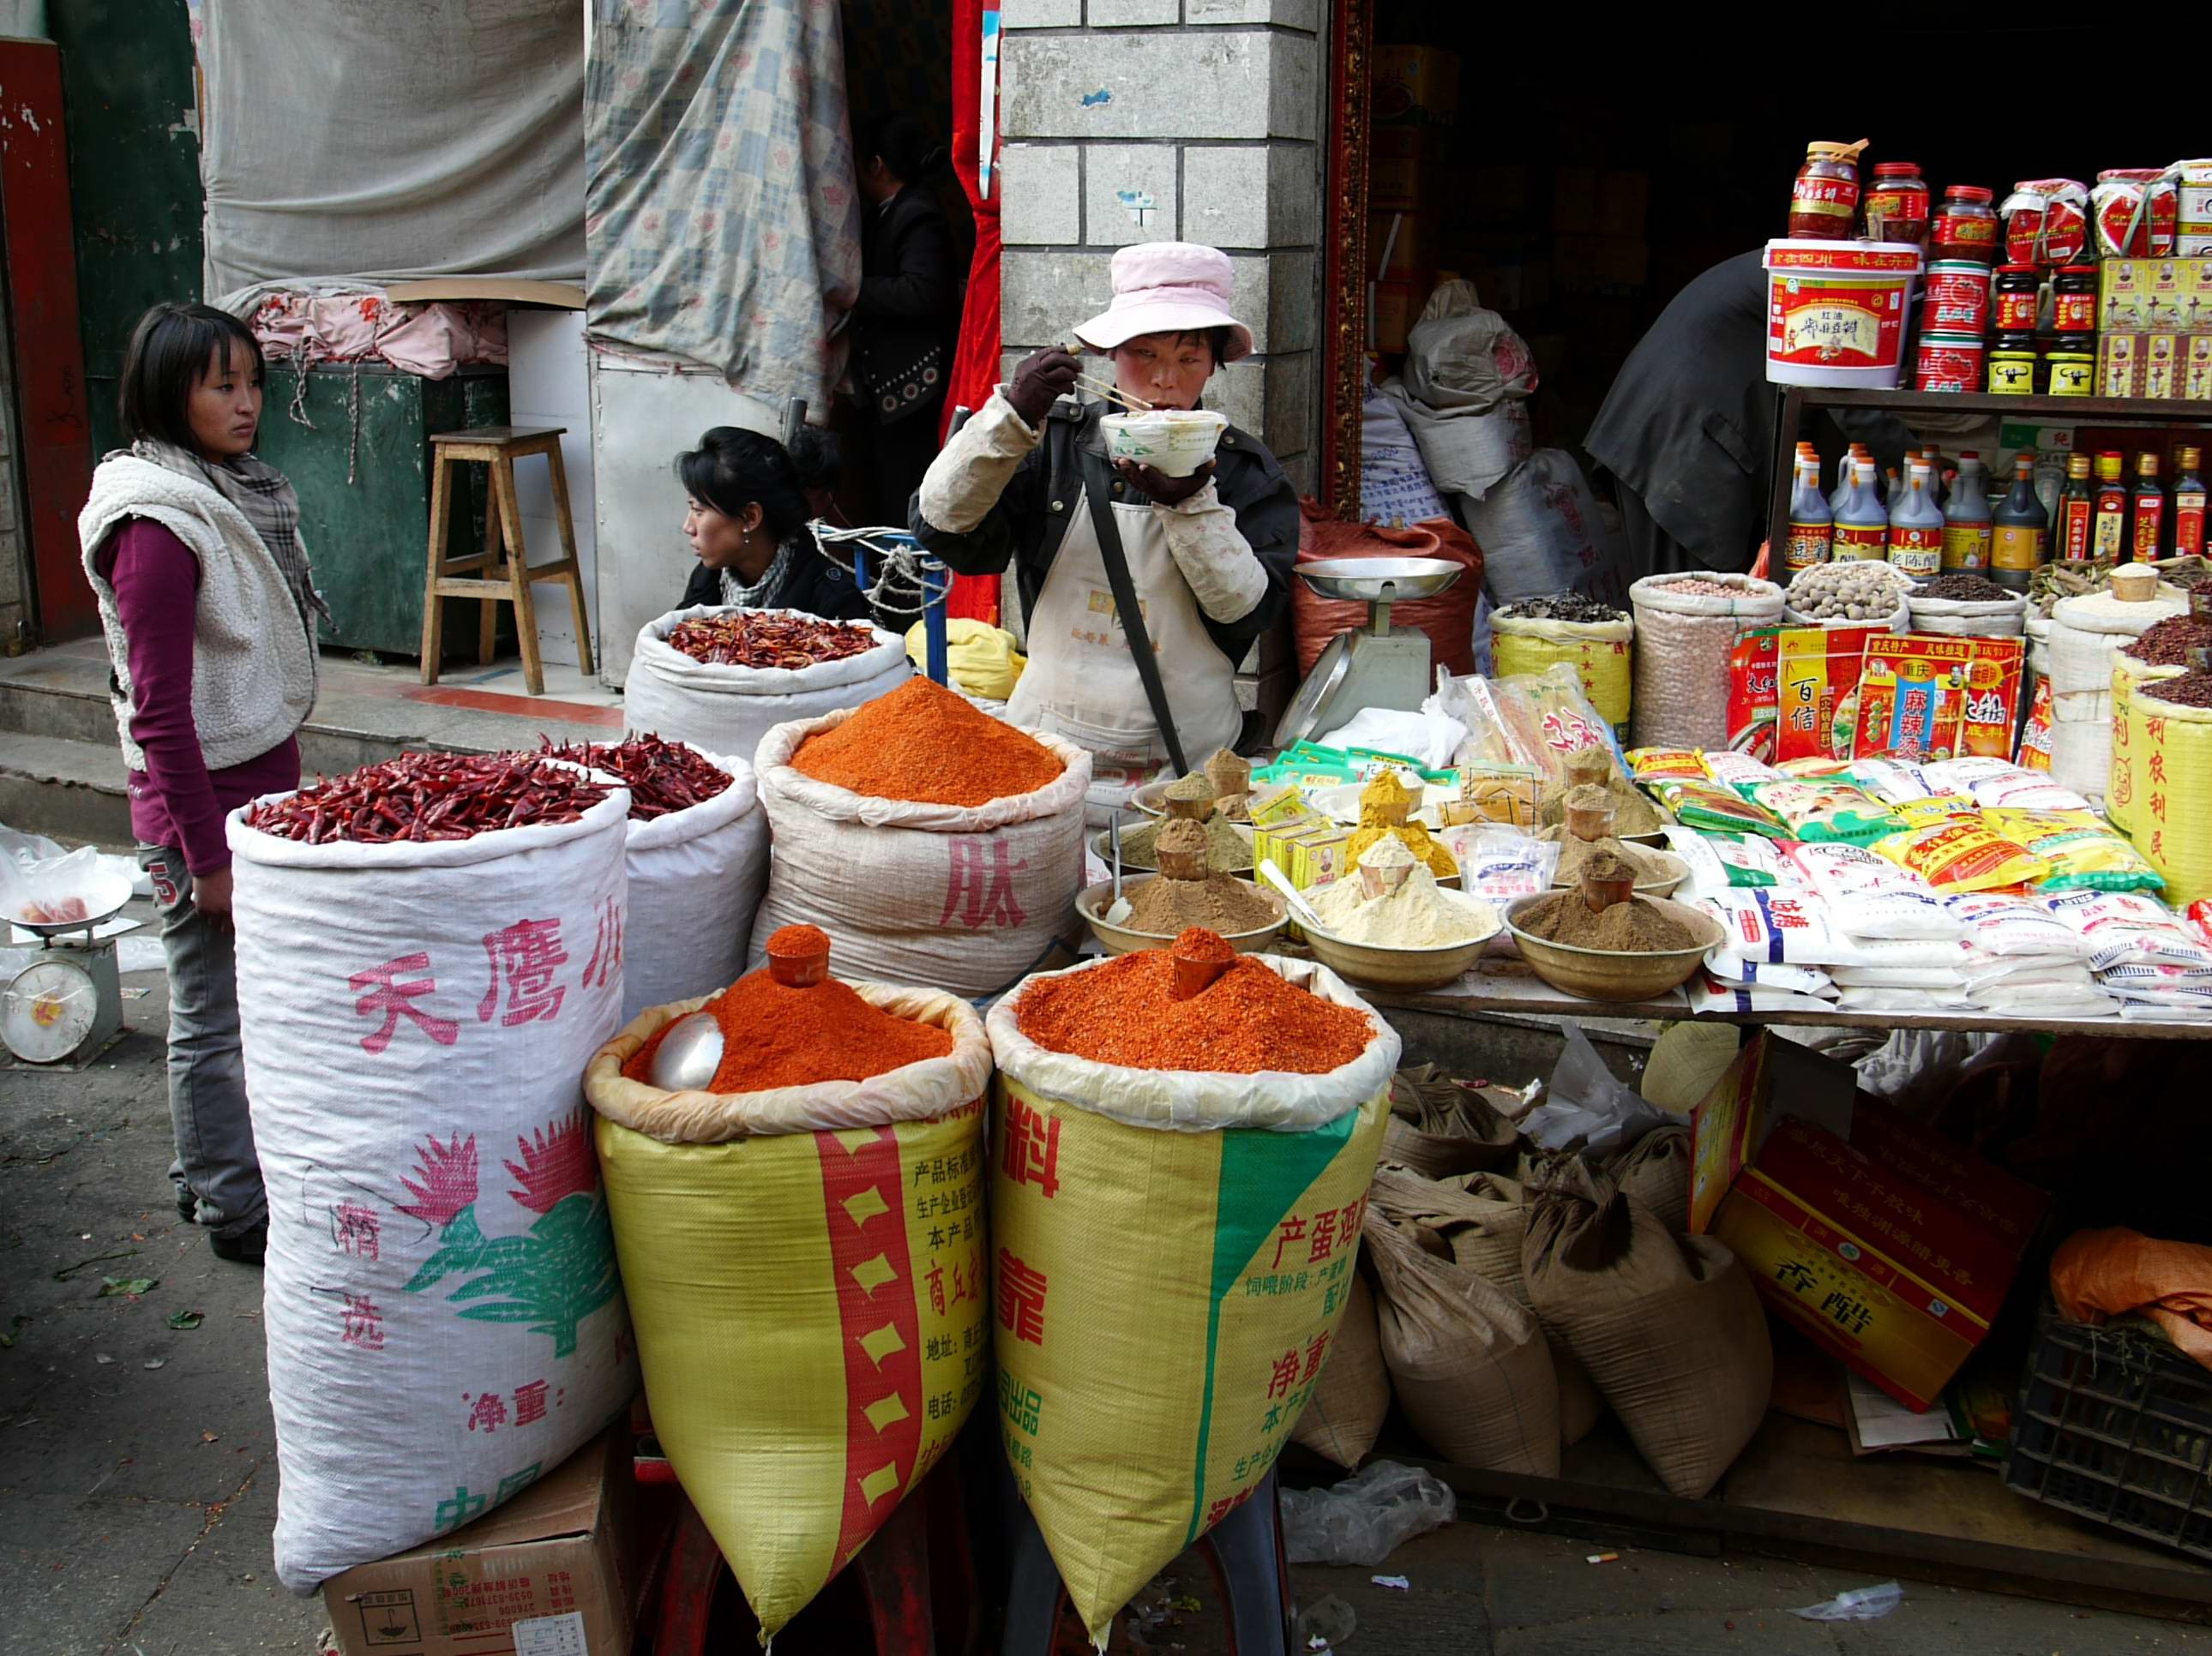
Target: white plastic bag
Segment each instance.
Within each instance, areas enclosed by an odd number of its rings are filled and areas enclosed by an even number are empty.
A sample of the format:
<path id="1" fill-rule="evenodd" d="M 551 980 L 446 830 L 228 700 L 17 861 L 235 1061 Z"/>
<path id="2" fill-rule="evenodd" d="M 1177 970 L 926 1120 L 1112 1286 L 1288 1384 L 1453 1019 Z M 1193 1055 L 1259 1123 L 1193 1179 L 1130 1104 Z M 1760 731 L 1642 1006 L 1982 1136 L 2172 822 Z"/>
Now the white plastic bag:
<path id="1" fill-rule="evenodd" d="M 665 642 L 677 624 L 692 618 L 733 613 L 724 606 L 698 606 L 669 612 L 641 627 L 624 688 L 624 722 L 628 731 L 686 743 L 703 752 L 730 755 L 752 762 L 760 738 L 775 725 L 859 705 L 895 688 L 913 673 L 899 636 L 875 627 L 876 646 L 853 656 L 797 670 L 747 668 L 698 663 Z M 750 613 L 800 615 L 790 610 L 762 610 Z"/>
<path id="2" fill-rule="evenodd" d="M 275 1538 L 276 1569 L 288 1589 L 304 1595 L 335 1572 L 400 1551 L 472 1520 L 550 1471 L 629 1403 L 638 1382 L 581 1082 L 586 1061 L 620 1027 L 627 908 L 623 849 L 629 791 L 617 787 L 573 823 L 518 828 L 443 843 L 303 844 L 228 821 L 245 1071 L 270 1221 L 262 1308 L 282 1481 Z"/>
<path id="3" fill-rule="evenodd" d="M 1500 605 L 1571 590 L 1619 602 L 1626 585 L 1621 543 L 1600 512 L 1595 498 L 1573 456 L 1559 449 L 1537 449 L 1480 498 L 1461 497 L 1468 527 L 1484 552 L 1485 591 Z"/>
<path id="4" fill-rule="evenodd" d="M 1613 1076 L 1577 1022 L 1564 1023 L 1565 1043 L 1542 1100 L 1520 1119 L 1522 1134 L 1547 1152 L 1573 1150 L 1599 1157 L 1633 1144 L 1650 1131 L 1662 1125 L 1688 1126 L 1689 1118 L 1658 1109 Z"/>
<path id="5" fill-rule="evenodd" d="M 1426 1470 L 1377 1460 L 1332 1487 L 1280 1492 L 1284 1546 L 1289 1562 L 1379 1567 L 1402 1543 L 1455 1521 L 1456 1500 L 1451 1489 Z"/>
<path id="6" fill-rule="evenodd" d="M 767 816 L 759 807 L 756 776 L 749 762 L 706 753 L 702 755 L 734 779 L 723 792 L 701 804 L 653 820 L 628 823 L 626 845 L 630 927 L 621 1022 L 625 1025 L 646 1007 L 716 992 L 741 975 L 768 871 L 769 833 Z"/>

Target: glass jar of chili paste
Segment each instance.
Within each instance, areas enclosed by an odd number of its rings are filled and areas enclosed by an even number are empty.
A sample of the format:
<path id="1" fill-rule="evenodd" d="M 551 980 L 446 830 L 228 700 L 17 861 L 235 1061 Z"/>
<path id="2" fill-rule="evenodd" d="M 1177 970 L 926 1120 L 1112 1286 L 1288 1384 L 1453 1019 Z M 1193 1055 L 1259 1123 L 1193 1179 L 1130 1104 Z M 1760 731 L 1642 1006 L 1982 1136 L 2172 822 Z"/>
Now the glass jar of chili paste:
<path id="1" fill-rule="evenodd" d="M 1812 142 L 1794 183 L 1787 231 L 1790 239 L 1850 240 L 1860 197 L 1856 159 L 1866 141 L 1853 144 Z"/>
<path id="2" fill-rule="evenodd" d="M 1930 227 L 1930 195 L 1917 162 L 1882 162 L 1874 166 L 1874 183 L 1865 194 L 1864 207 L 1869 232 L 1877 241 L 1915 244 L 1925 248 Z"/>
<path id="3" fill-rule="evenodd" d="M 1997 240 L 1997 220 L 1992 205 L 1993 191 L 1986 187 L 1955 185 L 1947 187 L 1944 201 L 1933 222 L 1931 247 L 1935 258 L 1948 260 L 1972 260 L 1985 265 L 1995 264 Z"/>
<path id="4" fill-rule="evenodd" d="M 1995 328 L 2001 332 L 2032 331 L 2036 328 L 2039 309 L 2040 283 L 2039 269 L 2031 264 L 2009 264 L 1997 268 L 1993 285 L 1993 314 Z"/>
<path id="5" fill-rule="evenodd" d="M 2094 264 L 2063 266 L 2053 279 L 2054 305 L 2054 330 L 2059 333 L 2093 337 L 2097 328 L 2099 301 L 2100 266 Z"/>

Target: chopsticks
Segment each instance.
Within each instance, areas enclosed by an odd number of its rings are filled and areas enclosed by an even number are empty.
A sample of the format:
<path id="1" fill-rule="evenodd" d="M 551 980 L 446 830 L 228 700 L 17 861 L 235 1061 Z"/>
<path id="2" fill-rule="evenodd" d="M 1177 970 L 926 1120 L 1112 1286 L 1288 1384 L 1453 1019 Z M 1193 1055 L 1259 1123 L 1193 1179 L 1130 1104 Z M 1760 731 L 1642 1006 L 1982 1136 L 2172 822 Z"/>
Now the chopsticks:
<path id="1" fill-rule="evenodd" d="M 1079 371 L 1075 377 L 1077 383 L 1106 399 L 1118 403 L 1130 412 L 1155 412 L 1155 405 L 1141 398 L 1133 397 L 1121 391 L 1118 387 Z"/>

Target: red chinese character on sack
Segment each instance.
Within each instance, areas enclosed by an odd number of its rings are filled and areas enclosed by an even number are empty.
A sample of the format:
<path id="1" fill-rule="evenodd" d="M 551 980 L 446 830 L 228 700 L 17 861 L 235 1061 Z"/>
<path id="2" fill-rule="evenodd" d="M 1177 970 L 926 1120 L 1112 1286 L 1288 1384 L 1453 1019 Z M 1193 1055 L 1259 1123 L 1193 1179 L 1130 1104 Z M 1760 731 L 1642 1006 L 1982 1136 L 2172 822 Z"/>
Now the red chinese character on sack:
<path id="1" fill-rule="evenodd" d="M 1061 1123 L 1056 1119 L 1049 1119 L 1017 1098 L 1009 1097 L 1001 1172 L 1016 1185 L 1036 1183 L 1044 1198 L 1052 1198 L 1057 1192 L 1057 1151 Z"/>
<path id="2" fill-rule="evenodd" d="M 435 980 L 427 976 L 404 983 L 396 981 L 400 973 L 428 972 L 429 956 L 420 950 L 349 976 L 349 987 L 361 996 L 356 1004 L 357 1016 L 382 1016 L 382 1028 L 359 1041 L 364 1052 L 379 1055 L 389 1046 L 403 1015 L 424 1032 L 434 1043 L 450 1047 L 458 1040 L 459 1022 L 428 1014 L 414 1002 L 435 992 Z"/>
<path id="3" fill-rule="evenodd" d="M 1290 1243 L 1305 1239 L 1307 1232 L 1307 1221 L 1303 1216 L 1293 1215 L 1284 1218 L 1279 1223 L 1277 1249 L 1273 1268 L 1280 1269 L 1284 1248 Z"/>
<path id="4" fill-rule="evenodd" d="M 2166 771 L 2164 751 L 2160 749 L 2153 753 L 2147 766 L 2150 778 L 2154 782 L 2162 785 L 2166 781 Z"/>
<path id="5" fill-rule="evenodd" d="M 924 1276 L 929 1289 L 932 1308 L 936 1314 L 942 1315 L 946 1314 L 947 1306 L 943 1279 L 944 1269 L 940 1264 L 933 1262 Z"/>
<path id="6" fill-rule="evenodd" d="M 353 1345 L 373 1351 L 384 1350 L 384 1336 L 381 1323 L 381 1312 L 368 1296 L 348 1294 L 343 1296 L 341 1344 Z"/>
<path id="7" fill-rule="evenodd" d="M 1285 1397 L 1297 1385 L 1301 1367 L 1299 1352 L 1293 1347 L 1274 1362 L 1267 1395 L 1269 1399 Z"/>
<path id="8" fill-rule="evenodd" d="M 513 1423 L 517 1428 L 544 1419 L 547 1414 L 546 1399 L 548 1383 L 543 1380 L 519 1386 L 515 1390 Z"/>
<path id="9" fill-rule="evenodd" d="M 1347 1239 L 1357 1237 L 1360 1233 L 1366 1198 L 1363 1197 L 1340 1211 L 1338 1226 L 1340 1236 Z"/>
<path id="10" fill-rule="evenodd" d="M 371 1261 L 380 1259 L 380 1219 L 374 1210 L 359 1203 L 343 1201 L 334 1209 L 334 1238 L 339 1252 Z"/>
<path id="11" fill-rule="evenodd" d="M 467 1428 L 472 1433 L 481 1428 L 489 1436 L 508 1420 L 508 1410 L 503 1398 L 496 1392 L 486 1392 L 476 1397 L 467 1421 Z M 465 1393 L 463 1401 L 470 1401 Z"/>
<path id="12" fill-rule="evenodd" d="M 982 1264 L 976 1253 L 971 1249 L 968 1256 L 968 1268 L 965 1272 L 957 1262 L 952 1268 L 953 1289 L 951 1302 L 955 1307 L 971 1299 L 981 1301 Z"/>
<path id="13" fill-rule="evenodd" d="M 612 980 L 613 973 L 622 964 L 624 921 L 617 899 L 605 898 L 597 917 L 594 947 L 579 982 L 585 987 L 601 987 Z"/>
<path id="14" fill-rule="evenodd" d="M 1027 859 L 1013 860 L 1008 843 L 1002 839 L 955 835 L 947 837 L 949 870 L 946 896 L 939 923 L 942 926 L 959 910 L 961 924 L 974 931 L 988 925 L 1006 929 L 1022 925 L 1027 918 L 1015 895 L 1012 876 L 1027 869 Z"/>
<path id="15" fill-rule="evenodd" d="M 1309 1264 L 1322 1262 L 1329 1258 L 1333 1253 L 1337 1238 L 1336 1225 L 1339 1215 L 1334 1209 L 1326 1209 L 1318 1213 L 1314 1219 L 1309 1255 Z"/>
<path id="16" fill-rule="evenodd" d="M 1309 1344 L 1306 1349 L 1304 1366 L 1301 1378 L 1301 1384 L 1312 1382 L 1319 1375 L 1329 1342 L 1330 1337 L 1326 1330 L 1316 1335 Z"/>
<path id="17" fill-rule="evenodd" d="M 477 1011 L 480 1022 L 489 1022 L 498 1008 L 502 980 L 507 989 L 507 1009 L 501 1019 L 501 1028 L 511 1028 L 532 1021 L 551 1021 L 558 1013 L 566 991 L 553 981 L 556 970 L 569 959 L 560 940 L 558 919 L 523 919 L 483 937 L 489 969 L 489 983 Z"/>
<path id="18" fill-rule="evenodd" d="M 998 1321 L 1018 1339 L 1042 1345 L 1047 1289 L 1047 1275 L 1020 1260 L 1002 1247 L 998 1253 L 999 1277 L 997 1301 Z"/>

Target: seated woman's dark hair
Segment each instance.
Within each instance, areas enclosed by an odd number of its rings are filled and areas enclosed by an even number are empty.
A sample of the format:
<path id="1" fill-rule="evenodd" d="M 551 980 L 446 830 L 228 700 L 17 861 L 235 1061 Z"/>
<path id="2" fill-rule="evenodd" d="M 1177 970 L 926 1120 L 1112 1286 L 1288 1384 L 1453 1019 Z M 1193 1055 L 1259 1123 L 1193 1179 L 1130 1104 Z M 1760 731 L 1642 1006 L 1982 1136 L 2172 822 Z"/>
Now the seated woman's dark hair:
<path id="1" fill-rule="evenodd" d="M 227 361 L 231 343 L 241 344 L 249 351 L 257 379 L 265 372 L 261 345 L 246 325 L 236 316 L 207 305 L 163 301 L 150 307 L 135 325 L 126 348 L 118 393 L 118 409 L 124 430 L 132 441 L 149 437 L 196 452 L 187 408 L 194 385 Z"/>
<path id="2" fill-rule="evenodd" d="M 780 545 L 797 533 L 811 515 L 792 458 L 777 440 L 755 431 L 720 426 L 705 432 L 696 449 L 684 452 L 677 462 L 678 475 L 691 498 L 727 517 L 740 517 L 749 505 L 759 504 L 766 528 Z"/>
<path id="3" fill-rule="evenodd" d="M 949 158 L 949 149 L 942 143 L 933 145 L 922 125 L 914 116 L 902 112 L 863 120 L 854 135 L 854 160 L 861 165 L 879 155 L 893 175 L 908 184 L 922 181 Z"/>

